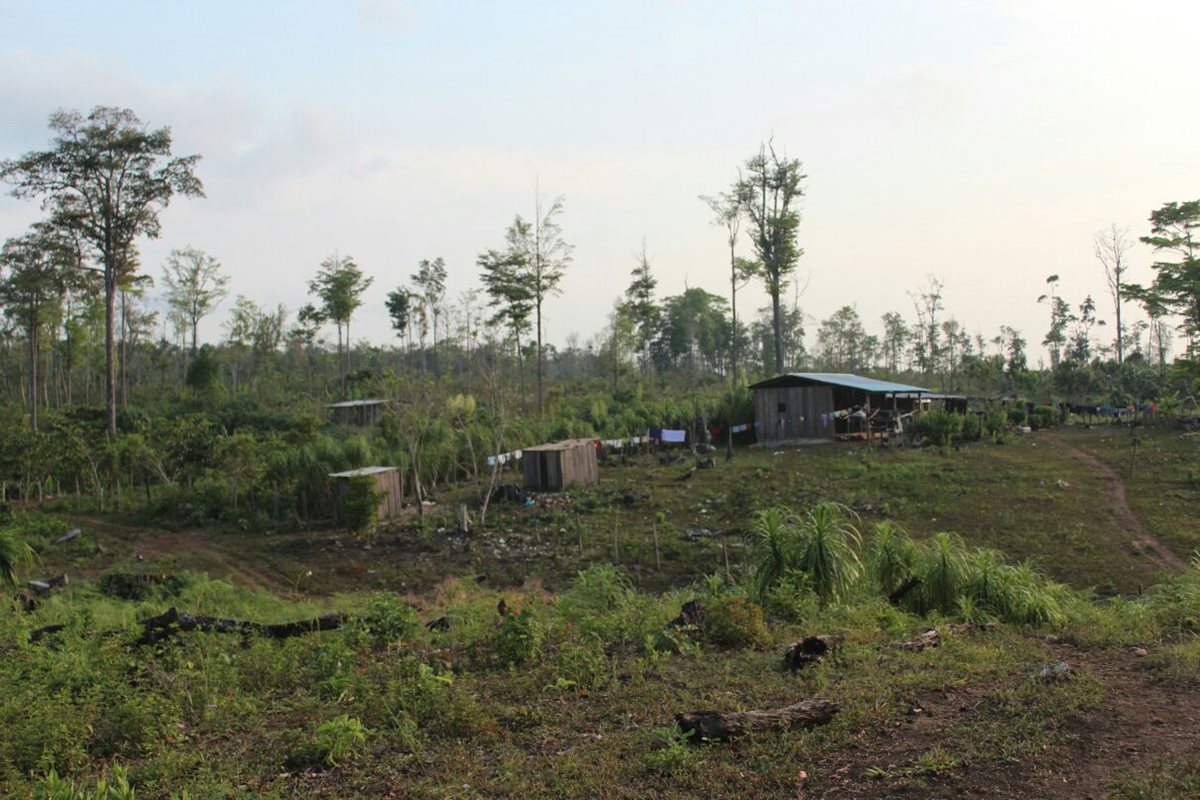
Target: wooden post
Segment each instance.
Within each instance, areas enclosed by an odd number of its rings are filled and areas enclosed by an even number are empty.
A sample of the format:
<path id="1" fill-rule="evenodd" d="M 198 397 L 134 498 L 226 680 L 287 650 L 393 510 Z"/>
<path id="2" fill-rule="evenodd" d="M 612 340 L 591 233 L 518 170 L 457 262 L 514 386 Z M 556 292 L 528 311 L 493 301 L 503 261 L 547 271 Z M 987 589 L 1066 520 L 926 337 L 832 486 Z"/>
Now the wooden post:
<path id="1" fill-rule="evenodd" d="M 576 510 L 573 515 L 576 533 L 577 534 L 578 546 L 580 556 L 583 556 L 584 548 L 582 530 L 580 525 L 579 514 Z"/>
<path id="2" fill-rule="evenodd" d="M 657 519 L 652 524 L 654 551 L 656 567 L 656 571 L 661 571 L 661 563 L 659 541 L 657 530 Z"/>

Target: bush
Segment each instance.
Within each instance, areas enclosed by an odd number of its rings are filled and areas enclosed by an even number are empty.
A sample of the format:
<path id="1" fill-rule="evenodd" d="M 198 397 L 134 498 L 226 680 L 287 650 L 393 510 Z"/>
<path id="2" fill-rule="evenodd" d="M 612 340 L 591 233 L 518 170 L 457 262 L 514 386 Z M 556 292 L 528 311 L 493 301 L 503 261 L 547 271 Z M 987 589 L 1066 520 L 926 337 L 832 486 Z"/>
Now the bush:
<path id="1" fill-rule="evenodd" d="M 942 410 L 933 410 L 914 416 L 911 426 L 914 435 L 920 436 L 937 445 L 944 446 L 949 446 L 953 438 L 959 435 L 962 429 L 963 421 L 963 416 L 953 412 Z"/>
<path id="2" fill-rule="evenodd" d="M 1058 410 L 1054 406 L 1043 405 L 1035 408 L 1028 416 L 1028 424 L 1032 429 L 1037 430 L 1052 427 L 1059 422 L 1060 415 Z"/>
<path id="3" fill-rule="evenodd" d="M 328 766 L 336 766 L 355 756 L 365 743 L 367 731 L 358 718 L 343 714 L 321 724 L 315 729 L 314 742 L 317 754 Z"/>
<path id="4" fill-rule="evenodd" d="M 375 481 L 371 476 L 357 475 L 349 479 L 346 491 L 341 500 L 341 515 L 343 523 L 351 530 L 360 531 L 368 529 L 376 523 L 380 503 L 383 495 L 375 490 Z"/>
<path id="5" fill-rule="evenodd" d="M 360 632 L 375 645 L 382 646 L 411 637 L 422 628 L 416 610 L 389 593 L 378 592 L 371 596 L 367 610 L 356 618 L 354 628 Z"/>
<path id="6" fill-rule="evenodd" d="M 529 609 L 525 608 L 515 613 L 510 612 L 501 618 L 490 639 L 491 652 L 502 665 L 509 666 L 519 665 L 529 660 L 539 652 L 541 647 L 541 632 L 535 622 L 533 613 Z"/>
<path id="7" fill-rule="evenodd" d="M 761 607 L 738 595 L 726 595 L 710 603 L 705 609 L 704 635 L 709 642 L 724 649 L 735 649 L 764 646 L 770 643 L 770 636 L 764 620 Z"/>

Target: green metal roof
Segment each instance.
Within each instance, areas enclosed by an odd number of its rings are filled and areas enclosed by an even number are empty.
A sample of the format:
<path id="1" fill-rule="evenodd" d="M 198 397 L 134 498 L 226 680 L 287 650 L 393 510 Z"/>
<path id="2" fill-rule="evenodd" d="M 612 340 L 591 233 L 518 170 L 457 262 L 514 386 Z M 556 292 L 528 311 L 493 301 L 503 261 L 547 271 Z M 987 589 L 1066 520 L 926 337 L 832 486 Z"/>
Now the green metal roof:
<path id="1" fill-rule="evenodd" d="M 858 390 L 874 394 L 912 393 L 929 395 L 932 391 L 921 387 L 884 381 L 846 373 L 809 373 L 787 373 L 750 385 L 750 389 L 760 389 L 812 385 L 822 385 L 835 386 Z"/>

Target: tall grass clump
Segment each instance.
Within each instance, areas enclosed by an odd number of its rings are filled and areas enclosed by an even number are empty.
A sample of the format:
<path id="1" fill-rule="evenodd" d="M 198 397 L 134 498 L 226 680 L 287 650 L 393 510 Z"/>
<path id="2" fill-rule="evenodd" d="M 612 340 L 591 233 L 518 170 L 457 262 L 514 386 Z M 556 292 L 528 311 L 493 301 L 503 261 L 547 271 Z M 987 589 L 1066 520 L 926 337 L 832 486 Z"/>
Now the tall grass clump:
<path id="1" fill-rule="evenodd" d="M 793 521 L 785 509 L 776 508 L 763 510 L 756 517 L 752 528 L 756 564 L 754 588 L 757 599 L 762 600 L 781 584 L 803 584 L 810 588 L 824 604 L 846 598 L 863 573 L 857 551 L 862 539 L 853 522 L 855 514 L 843 505 L 831 502 L 821 502 Z"/>
<path id="2" fill-rule="evenodd" d="M 884 521 L 876 524 L 873 537 L 866 553 L 866 572 L 873 589 L 888 597 L 913 578 L 919 549 L 904 530 L 890 521 Z"/>

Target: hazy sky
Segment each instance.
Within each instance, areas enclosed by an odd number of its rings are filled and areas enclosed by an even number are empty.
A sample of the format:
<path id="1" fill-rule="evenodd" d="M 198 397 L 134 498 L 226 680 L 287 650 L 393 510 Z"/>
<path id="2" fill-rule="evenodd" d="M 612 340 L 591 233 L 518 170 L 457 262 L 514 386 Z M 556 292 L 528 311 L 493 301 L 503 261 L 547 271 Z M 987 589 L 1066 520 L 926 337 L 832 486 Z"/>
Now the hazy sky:
<path id="1" fill-rule="evenodd" d="M 232 278 L 231 289 L 264 304 L 301 305 L 320 260 L 335 251 L 351 255 L 376 279 L 355 322 L 355 334 L 380 341 L 391 337 L 382 298 L 412 274 L 419 259 L 445 257 L 452 297 L 477 285 L 476 255 L 499 244 L 514 213 L 531 214 L 535 184 L 566 199 L 563 232 L 576 250 L 560 296 L 547 305 L 547 332 L 552 341 L 595 334 L 628 281 L 644 236 L 662 295 L 693 286 L 727 294 L 725 241 L 697 196 L 726 189 L 740 164 L 769 136 L 809 174 L 800 234 L 802 306 L 816 321 L 854 303 L 871 331 L 886 310 L 914 316 L 908 294 L 934 275 L 945 280 L 946 311 L 989 339 L 1007 323 L 1038 344 L 1047 328 L 1048 309 L 1035 303 L 1049 273 L 1061 274 L 1061 294 L 1075 305 L 1090 292 L 1106 318 L 1112 313 L 1091 243 L 1094 233 L 1114 222 L 1144 236 L 1149 212 L 1164 202 L 1200 198 L 1200 107 L 1192 89 L 1200 5 L 1194 2 L 778 2 L 332 2 L 0 2 L 8 35 L 0 49 L 0 158 L 47 146 L 46 116 L 59 107 L 128 106 L 152 127 L 171 126 L 177 154 L 199 153 L 207 200 L 177 200 L 164 215 L 162 239 L 142 243 L 143 263 L 157 277 L 166 251 L 189 244 L 215 254 Z M 0 238 L 19 234 L 38 214 L 36 203 L 0 198 Z M 1134 279 L 1149 280 L 1151 253 L 1140 244 L 1133 254 Z M 762 307 L 766 295 L 756 286 L 738 307 Z M 216 319 L 202 323 L 202 339 L 220 335 Z"/>

